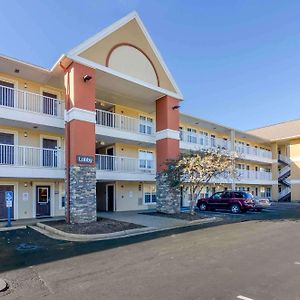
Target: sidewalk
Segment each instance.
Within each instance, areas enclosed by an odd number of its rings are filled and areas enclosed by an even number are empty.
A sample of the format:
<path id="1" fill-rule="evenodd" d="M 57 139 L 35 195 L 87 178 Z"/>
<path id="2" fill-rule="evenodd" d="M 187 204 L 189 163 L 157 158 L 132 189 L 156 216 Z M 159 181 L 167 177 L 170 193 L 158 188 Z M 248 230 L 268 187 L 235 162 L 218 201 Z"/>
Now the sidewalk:
<path id="1" fill-rule="evenodd" d="M 190 224 L 190 221 L 171 218 L 161 217 L 142 214 L 140 213 L 145 212 L 149 212 L 149 210 L 145 210 L 147 211 L 137 211 L 115 212 L 101 212 L 96 215 L 100 216 L 100 217 L 112 219 L 136 224 L 157 229 L 167 228 L 175 226 L 182 226 Z"/>

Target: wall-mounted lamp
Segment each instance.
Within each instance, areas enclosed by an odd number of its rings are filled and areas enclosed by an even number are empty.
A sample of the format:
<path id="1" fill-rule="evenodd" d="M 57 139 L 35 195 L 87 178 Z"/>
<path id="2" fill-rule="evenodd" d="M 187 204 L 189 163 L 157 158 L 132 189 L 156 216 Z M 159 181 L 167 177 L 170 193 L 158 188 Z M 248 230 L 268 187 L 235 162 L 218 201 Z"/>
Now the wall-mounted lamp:
<path id="1" fill-rule="evenodd" d="M 27 83 L 25 81 L 24 86 L 24 88 L 27 89 Z"/>
<path id="2" fill-rule="evenodd" d="M 172 107 L 173 110 L 178 109 L 181 107 L 178 105 L 176 105 Z"/>
<path id="3" fill-rule="evenodd" d="M 84 82 L 88 81 L 92 79 L 92 76 L 88 75 L 84 75 L 83 78 Z"/>
<path id="4" fill-rule="evenodd" d="M 28 138 L 26 137 L 28 137 L 28 133 L 25 131 L 24 133 L 24 137 Z"/>
<path id="5" fill-rule="evenodd" d="M 27 187 L 28 185 L 26 181 L 24 184 L 24 187 Z"/>

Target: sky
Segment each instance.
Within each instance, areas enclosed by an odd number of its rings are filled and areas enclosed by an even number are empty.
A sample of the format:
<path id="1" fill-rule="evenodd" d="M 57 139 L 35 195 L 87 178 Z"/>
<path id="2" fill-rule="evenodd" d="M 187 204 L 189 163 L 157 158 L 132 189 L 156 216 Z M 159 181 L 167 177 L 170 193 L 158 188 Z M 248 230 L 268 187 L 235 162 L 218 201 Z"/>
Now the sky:
<path id="1" fill-rule="evenodd" d="M 48 68 L 52 66 L 61 54 L 65 53 L 86 39 L 124 16 L 133 10 L 137 11 L 169 68 L 184 96 L 184 100 L 181 104 L 181 111 L 193 115 L 232 127 L 244 130 L 293 119 L 300 118 L 300 0 L 263 0 L 191 0 L 187 1 L 177 0 L 44 0 L 10 0 L 1 5 L 0 16 L 0 53 L 18 59 Z"/>

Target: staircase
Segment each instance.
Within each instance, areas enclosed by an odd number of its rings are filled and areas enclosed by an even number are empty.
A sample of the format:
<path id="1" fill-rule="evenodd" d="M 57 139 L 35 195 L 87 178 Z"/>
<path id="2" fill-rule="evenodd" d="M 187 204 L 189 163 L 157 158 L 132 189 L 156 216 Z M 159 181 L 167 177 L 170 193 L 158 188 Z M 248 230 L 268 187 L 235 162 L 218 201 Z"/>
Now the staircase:
<path id="1" fill-rule="evenodd" d="M 283 166 L 279 172 L 278 177 L 278 183 L 283 187 L 284 187 L 280 193 L 279 192 L 279 197 L 278 201 L 282 202 L 286 202 L 291 201 L 291 190 L 290 185 L 291 187 L 290 180 L 287 178 L 291 175 L 290 160 L 290 159 L 285 156 L 281 155 L 279 155 L 278 158 L 278 162 Z"/>

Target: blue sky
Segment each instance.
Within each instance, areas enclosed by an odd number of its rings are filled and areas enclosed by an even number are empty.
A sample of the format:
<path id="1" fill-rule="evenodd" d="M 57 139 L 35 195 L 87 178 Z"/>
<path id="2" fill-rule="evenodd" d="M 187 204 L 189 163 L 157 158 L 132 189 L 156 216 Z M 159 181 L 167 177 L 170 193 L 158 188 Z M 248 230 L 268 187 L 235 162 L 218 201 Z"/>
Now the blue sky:
<path id="1" fill-rule="evenodd" d="M 241 129 L 247 129 L 296 118 L 300 118 L 300 1 L 262 0 L 201 0 L 188 1 L 176 0 L 102 0 L 56 0 L 11 0 L 5 2 L 0 11 L 0 53 L 46 67 L 51 67 L 58 57 L 84 40 L 133 10 L 138 12 L 184 95 L 185 100 L 182 104 L 181 111 Z"/>

